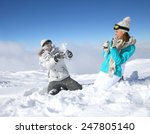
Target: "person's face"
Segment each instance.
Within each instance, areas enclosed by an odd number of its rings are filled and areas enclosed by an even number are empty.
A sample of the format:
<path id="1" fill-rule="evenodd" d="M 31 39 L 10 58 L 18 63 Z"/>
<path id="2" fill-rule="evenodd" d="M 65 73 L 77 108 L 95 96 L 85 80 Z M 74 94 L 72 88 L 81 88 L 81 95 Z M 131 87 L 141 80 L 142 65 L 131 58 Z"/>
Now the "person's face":
<path id="1" fill-rule="evenodd" d="M 118 29 L 119 30 L 115 30 L 115 36 L 119 39 L 121 39 L 123 37 L 124 33 L 122 30 Z"/>
<path id="2" fill-rule="evenodd" d="M 43 47 L 44 50 L 51 51 L 52 49 L 52 45 L 49 43 L 45 43 Z"/>

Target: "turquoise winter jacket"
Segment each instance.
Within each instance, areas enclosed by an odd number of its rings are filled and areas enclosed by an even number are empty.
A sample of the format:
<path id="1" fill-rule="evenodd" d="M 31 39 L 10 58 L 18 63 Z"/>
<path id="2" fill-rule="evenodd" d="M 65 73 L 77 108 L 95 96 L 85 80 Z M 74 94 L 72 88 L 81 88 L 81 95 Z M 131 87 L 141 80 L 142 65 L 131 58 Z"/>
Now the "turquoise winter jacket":
<path id="1" fill-rule="evenodd" d="M 109 53 L 106 54 L 107 53 L 103 51 L 103 56 L 105 55 L 105 59 L 101 66 L 100 70 L 106 73 L 108 73 L 109 69 L 109 65 L 110 57 L 112 57 L 115 62 L 116 66 L 116 69 L 114 74 L 120 77 L 122 76 L 122 70 L 121 65 L 125 63 L 133 54 L 135 50 L 135 45 L 133 44 L 129 45 L 128 47 L 124 48 L 120 51 L 120 54 L 117 48 L 111 48 L 109 52 Z"/>

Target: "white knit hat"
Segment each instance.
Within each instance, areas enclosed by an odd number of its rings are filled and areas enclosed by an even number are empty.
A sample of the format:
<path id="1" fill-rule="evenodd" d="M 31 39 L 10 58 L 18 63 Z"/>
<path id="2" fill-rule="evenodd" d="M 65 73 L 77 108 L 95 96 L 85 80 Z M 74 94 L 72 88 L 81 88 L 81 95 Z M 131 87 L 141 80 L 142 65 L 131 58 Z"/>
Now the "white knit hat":
<path id="1" fill-rule="evenodd" d="M 40 44 L 42 48 L 43 46 L 46 42 L 50 42 L 48 43 L 52 44 L 52 41 L 48 39 L 44 39 L 42 40 L 41 40 Z"/>
<path id="2" fill-rule="evenodd" d="M 125 32 L 129 32 L 130 26 L 130 19 L 131 21 L 130 17 L 125 17 L 124 19 L 116 24 L 115 24 L 116 28 L 117 26 L 118 24 L 118 29 L 120 29 Z M 117 28 L 115 30 L 115 28 L 114 26 L 115 31 Z"/>

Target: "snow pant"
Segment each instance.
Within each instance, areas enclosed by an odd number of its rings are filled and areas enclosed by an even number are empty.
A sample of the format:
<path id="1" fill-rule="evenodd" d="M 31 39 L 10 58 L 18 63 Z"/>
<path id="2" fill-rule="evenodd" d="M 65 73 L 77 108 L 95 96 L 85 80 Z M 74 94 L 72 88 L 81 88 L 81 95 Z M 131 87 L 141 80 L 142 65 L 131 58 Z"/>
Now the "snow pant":
<path id="1" fill-rule="evenodd" d="M 48 94 L 51 90 L 55 89 L 59 92 L 61 90 L 71 90 L 71 91 L 80 89 L 81 90 L 82 89 L 82 85 L 80 85 L 77 81 L 73 80 L 70 76 L 60 81 L 53 81 L 49 83 L 48 88 Z"/>
<path id="2" fill-rule="evenodd" d="M 105 73 L 101 71 L 98 73 L 98 74 L 96 79 L 94 83 L 94 88 L 98 89 L 99 90 L 105 90 L 110 88 L 115 84 L 121 79 L 121 77 L 114 75 L 112 76 L 114 77 L 110 77 L 109 74 Z"/>

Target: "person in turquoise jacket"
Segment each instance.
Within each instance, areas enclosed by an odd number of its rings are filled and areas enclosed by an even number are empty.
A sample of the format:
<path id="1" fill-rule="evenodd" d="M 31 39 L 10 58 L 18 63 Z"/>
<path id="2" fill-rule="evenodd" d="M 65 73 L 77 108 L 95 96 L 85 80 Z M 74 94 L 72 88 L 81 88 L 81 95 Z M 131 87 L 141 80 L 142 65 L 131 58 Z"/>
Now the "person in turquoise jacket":
<path id="1" fill-rule="evenodd" d="M 122 78 L 123 72 L 123 66 L 133 54 L 135 51 L 135 45 L 136 41 L 134 37 L 133 39 L 133 36 L 130 36 L 128 32 L 129 32 L 130 28 L 130 17 L 127 17 L 125 18 L 114 26 L 115 33 L 115 37 L 111 40 L 113 41 L 106 41 L 103 45 L 103 55 L 105 59 L 104 60 L 100 68 L 100 72 L 98 74 L 96 79 L 94 83 L 94 87 L 100 89 L 107 89 L 114 85 L 116 83 Z"/>

